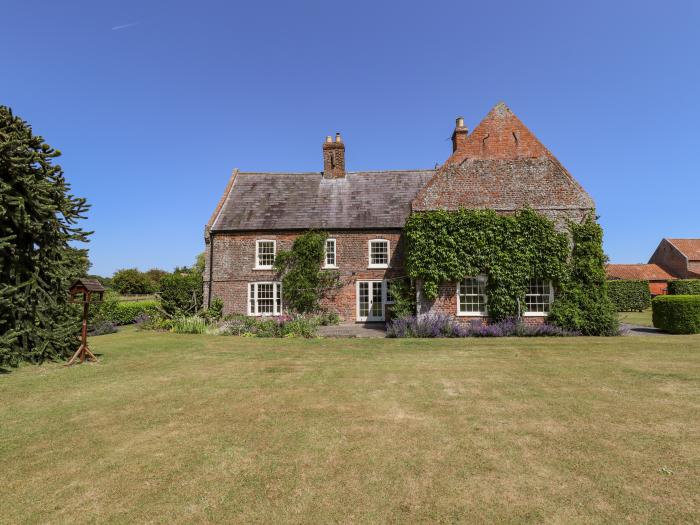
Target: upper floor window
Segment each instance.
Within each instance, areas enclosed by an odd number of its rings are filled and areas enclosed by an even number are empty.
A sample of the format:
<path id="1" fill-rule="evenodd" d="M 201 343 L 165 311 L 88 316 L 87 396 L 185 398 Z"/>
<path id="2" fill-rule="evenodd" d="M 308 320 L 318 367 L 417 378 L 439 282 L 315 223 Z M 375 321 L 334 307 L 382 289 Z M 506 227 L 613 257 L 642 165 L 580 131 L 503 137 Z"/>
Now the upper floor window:
<path id="1" fill-rule="evenodd" d="M 249 302 L 248 311 L 248 315 L 280 315 L 282 310 L 281 297 L 281 283 L 277 282 L 258 282 L 256 283 L 249 283 L 248 298 Z"/>
<path id="2" fill-rule="evenodd" d="M 538 316 L 547 315 L 550 311 L 551 305 L 553 301 L 553 288 L 550 281 L 539 279 L 531 279 L 526 292 L 525 299 L 527 310 L 523 315 Z"/>
<path id="3" fill-rule="evenodd" d="M 256 262 L 255 269 L 272 269 L 275 257 L 276 241 L 272 240 L 256 240 Z"/>
<path id="4" fill-rule="evenodd" d="M 487 305 L 486 284 L 487 280 L 486 276 L 481 275 L 476 277 L 467 277 L 458 283 L 458 315 L 485 315 L 487 310 Z"/>
<path id="5" fill-rule="evenodd" d="M 336 239 L 327 239 L 325 247 L 325 262 L 324 267 L 329 268 L 336 268 Z"/>
<path id="6" fill-rule="evenodd" d="M 389 259 L 390 257 L 389 244 L 388 240 L 375 239 L 369 241 L 369 268 L 388 268 Z"/>

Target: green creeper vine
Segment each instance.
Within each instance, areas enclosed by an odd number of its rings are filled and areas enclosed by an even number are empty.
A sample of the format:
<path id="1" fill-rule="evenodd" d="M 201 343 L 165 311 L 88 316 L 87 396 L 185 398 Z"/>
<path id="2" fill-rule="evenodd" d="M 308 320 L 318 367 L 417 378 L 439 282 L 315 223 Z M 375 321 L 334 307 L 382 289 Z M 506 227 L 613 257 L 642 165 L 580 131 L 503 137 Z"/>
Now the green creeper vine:
<path id="1" fill-rule="evenodd" d="M 423 280 L 423 291 L 430 300 L 437 297 L 439 283 L 459 281 L 465 277 L 486 274 L 489 315 L 497 320 L 516 315 L 524 310 L 526 287 L 531 278 L 550 279 L 562 298 L 556 300 L 550 320 L 563 327 L 576 329 L 588 333 L 609 333 L 616 330 L 615 318 L 609 319 L 607 313 L 593 313 L 596 301 L 606 309 L 604 258 L 602 250 L 602 231 L 593 218 L 589 217 L 582 225 L 571 225 L 569 234 L 557 231 L 554 222 L 530 209 L 523 209 L 512 215 L 500 215 L 490 210 L 431 211 L 410 215 L 406 225 L 407 253 L 406 268 L 410 278 Z"/>
<path id="2" fill-rule="evenodd" d="M 325 243 L 327 236 L 326 232 L 308 231 L 296 238 L 290 251 L 279 251 L 275 259 L 275 269 L 281 276 L 284 301 L 286 308 L 296 313 L 313 313 L 320 311 L 320 300 L 327 296 L 340 286 L 339 272 L 332 270 L 322 270 L 321 266 L 325 253 Z"/>

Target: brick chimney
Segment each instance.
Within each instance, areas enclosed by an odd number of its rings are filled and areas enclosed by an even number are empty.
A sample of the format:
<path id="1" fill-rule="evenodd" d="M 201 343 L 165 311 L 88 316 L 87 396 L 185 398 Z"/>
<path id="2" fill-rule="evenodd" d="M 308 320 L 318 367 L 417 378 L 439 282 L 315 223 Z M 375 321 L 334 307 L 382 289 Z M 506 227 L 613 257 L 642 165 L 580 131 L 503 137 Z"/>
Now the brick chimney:
<path id="1" fill-rule="evenodd" d="M 324 164 L 323 177 L 327 179 L 336 179 L 345 177 L 345 147 L 339 133 L 336 132 L 335 141 L 332 140 L 331 136 L 327 136 L 323 148 L 323 156 Z"/>
<path id="2" fill-rule="evenodd" d="M 453 149 L 453 153 L 461 149 L 465 143 L 468 135 L 468 128 L 464 124 L 464 118 L 460 116 L 456 118 L 456 126 L 452 136 Z"/>

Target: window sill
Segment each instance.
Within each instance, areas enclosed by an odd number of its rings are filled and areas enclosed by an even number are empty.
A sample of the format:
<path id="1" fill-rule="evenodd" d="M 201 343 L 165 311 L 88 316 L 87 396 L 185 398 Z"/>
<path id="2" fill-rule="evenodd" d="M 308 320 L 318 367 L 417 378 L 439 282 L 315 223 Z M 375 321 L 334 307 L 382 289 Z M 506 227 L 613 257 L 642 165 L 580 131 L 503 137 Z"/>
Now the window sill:
<path id="1" fill-rule="evenodd" d="M 388 269 L 389 267 L 389 265 L 387 264 L 373 265 L 369 264 L 368 269 Z"/>
<path id="2" fill-rule="evenodd" d="M 544 312 L 526 312 L 521 315 L 524 317 L 548 317 L 550 313 Z"/>
<path id="3" fill-rule="evenodd" d="M 261 270 L 267 270 L 267 271 L 275 269 L 271 266 L 267 267 L 268 266 L 257 266 L 252 268 L 256 271 Z"/>
<path id="4" fill-rule="evenodd" d="M 336 269 L 339 267 L 336 265 L 325 265 L 321 268 L 324 269 Z"/>
<path id="5" fill-rule="evenodd" d="M 459 317 L 488 317 L 488 313 L 480 312 L 458 312 L 457 315 Z"/>

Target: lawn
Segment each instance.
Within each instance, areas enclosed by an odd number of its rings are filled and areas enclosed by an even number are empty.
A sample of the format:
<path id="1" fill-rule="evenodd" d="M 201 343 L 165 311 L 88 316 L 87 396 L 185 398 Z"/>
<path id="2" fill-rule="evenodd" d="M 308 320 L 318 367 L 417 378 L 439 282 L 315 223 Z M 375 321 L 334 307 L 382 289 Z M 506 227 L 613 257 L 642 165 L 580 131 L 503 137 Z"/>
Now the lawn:
<path id="1" fill-rule="evenodd" d="M 635 325 L 649 327 L 653 327 L 652 318 L 652 310 L 648 309 L 641 312 L 622 312 L 618 313 L 619 322 Z"/>
<path id="2" fill-rule="evenodd" d="M 283 340 L 127 332 L 93 338 L 90 344 L 101 360 L 97 365 L 22 367 L 0 377 L 0 460 L 3 472 L 0 522 L 107 523 L 385 523 L 460 523 L 697 523 L 700 509 L 700 335 L 608 338 L 439 340 Z"/>

